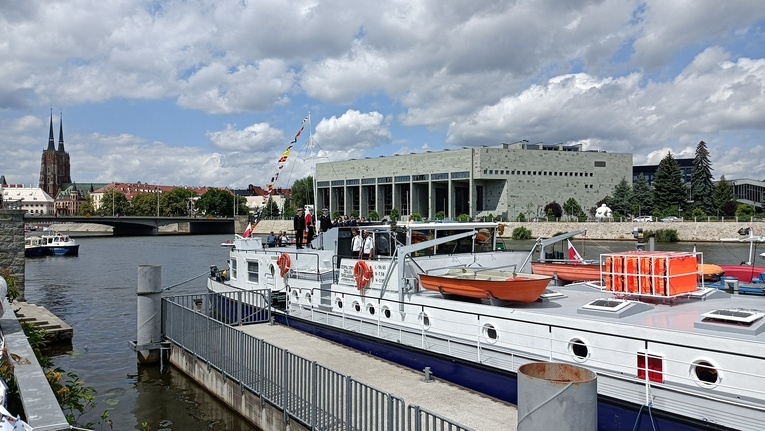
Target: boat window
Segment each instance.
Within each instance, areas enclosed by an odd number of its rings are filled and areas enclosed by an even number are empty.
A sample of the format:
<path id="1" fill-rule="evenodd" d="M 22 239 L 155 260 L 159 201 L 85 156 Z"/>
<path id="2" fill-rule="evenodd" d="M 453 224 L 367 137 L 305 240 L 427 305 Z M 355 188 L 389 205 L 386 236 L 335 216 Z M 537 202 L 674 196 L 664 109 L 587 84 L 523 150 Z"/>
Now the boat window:
<path id="1" fill-rule="evenodd" d="M 231 274 L 230 278 L 234 280 L 238 279 L 237 278 L 237 261 L 236 259 L 232 259 L 230 262 L 230 269 Z"/>
<path id="2" fill-rule="evenodd" d="M 490 323 L 485 323 L 482 328 L 482 334 L 486 341 L 492 344 L 496 343 L 498 339 L 498 333 L 496 328 Z"/>
<path id="3" fill-rule="evenodd" d="M 707 360 L 696 360 L 691 366 L 691 374 L 692 376 L 699 386 L 710 388 L 716 386 L 720 380 L 720 376 L 717 368 Z"/>
<path id="4" fill-rule="evenodd" d="M 418 317 L 419 317 L 419 319 L 422 323 L 423 328 L 426 330 L 430 329 L 431 325 L 429 316 L 425 312 L 421 312 Z"/>
<path id="5" fill-rule="evenodd" d="M 258 261 L 247 261 L 248 282 L 255 283 L 259 283 L 259 275 L 258 271 L 259 265 Z"/>
<path id="6" fill-rule="evenodd" d="M 573 338 L 569 343 L 568 348 L 574 360 L 578 362 L 584 362 L 589 356 L 589 350 L 586 343 L 582 340 L 577 338 Z"/>
<path id="7" fill-rule="evenodd" d="M 392 313 L 391 312 L 390 308 L 387 306 L 383 306 L 382 309 L 383 310 L 382 313 L 386 318 L 391 318 Z"/>
<path id="8" fill-rule="evenodd" d="M 376 310 L 373 304 L 367 304 L 367 311 L 370 315 L 374 315 L 376 311 Z"/>
<path id="9" fill-rule="evenodd" d="M 342 298 L 338 297 L 336 299 L 336 307 L 340 309 L 344 308 L 343 307 L 343 303 Z"/>
<path id="10" fill-rule="evenodd" d="M 446 254 L 469 253 L 473 251 L 472 237 L 466 237 L 455 241 L 451 241 L 437 246 L 436 254 Z M 441 238 L 453 235 L 472 231 L 472 229 L 442 229 L 435 232 L 437 238 Z"/>
<path id="11" fill-rule="evenodd" d="M 434 238 L 432 229 L 417 229 L 410 232 L 411 242 L 412 245 L 431 240 Z M 420 250 L 414 252 L 414 256 L 426 256 L 434 254 L 434 247 L 424 249 Z"/>

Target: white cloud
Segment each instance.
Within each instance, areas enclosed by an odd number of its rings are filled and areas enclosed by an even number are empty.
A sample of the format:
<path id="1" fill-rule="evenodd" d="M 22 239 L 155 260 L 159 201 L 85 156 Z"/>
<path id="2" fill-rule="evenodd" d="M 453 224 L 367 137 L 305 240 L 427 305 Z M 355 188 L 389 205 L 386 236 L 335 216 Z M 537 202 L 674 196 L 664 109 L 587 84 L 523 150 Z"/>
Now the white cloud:
<path id="1" fill-rule="evenodd" d="M 339 117 L 332 116 L 328 119 L 323 119 L 315 128 L 315 139 L 323 150 L 358 149 L 373 148 L 391 141 L 391 133 L 388 128 L 389 119 L 377 112 L 364 113 L 354 110 L 349 110 Z"/>

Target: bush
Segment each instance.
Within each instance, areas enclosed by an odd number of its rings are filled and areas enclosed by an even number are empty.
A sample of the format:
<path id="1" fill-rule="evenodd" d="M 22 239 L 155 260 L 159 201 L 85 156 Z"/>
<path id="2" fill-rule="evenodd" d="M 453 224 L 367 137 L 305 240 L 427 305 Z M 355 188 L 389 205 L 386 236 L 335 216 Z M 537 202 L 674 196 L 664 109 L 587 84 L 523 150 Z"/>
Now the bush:
<path id="1" fill-rule="evenodd" d="M 412 220 L 415 221 L 420 222 L 422 221 L 422 217 L 420 214 L 416 213 L 415 213 L 411 215 Z"/>
<path id="2" fill-rule="evenodd" d="M 389 215 L 389 219 L 392 221 L 398 221 L 400 215 L 399 211 L 395 208 L 393 208 L 390 213 Z"/>
<path id="3" fill-rule="evenodd" d="M 461 223 L 471 222 L 470 221 L 470 216 L 466 214 L 461 214 L 457 217 L 457 221 Z"/>
<path id="4" fill-rule="evenodd" d="M 371 211 L 368 215 L 367 219 L 368 218 L 371 221 L 379 221 L 380 219 L 379 214 L 375 211 Z"/>
<path id="5" fill-rule="evenodd" d="M 532 234 L 531 230 L 524 227 L 518 227 L 513 230 L 512 235 L 512 239 L 515 240 L 526 240 L 531 239 L 532 235 Z"/>
<path id="6" fill-rule="evenodd" d="M 434 215 L 434 219 L 437 220 L 443 220 L 445 219 L 445 215 L 444 211 L 439 211 Z"/>
<path id="7" fill-rule="evenodd" d="M 525 222 L 527 221 L 525 215 L 523 213 L 519 213 L 519 214 L 516 219 L 516 222 Z"/>
<path id="8" fill-rule="evenodd" d="M 658 229 L 656 230 L 650 230 L 644 233 L 644 237 L 647 238 L 653 236 L 657 242 L 679 242 L 677 231 L 674 229 Z"/>

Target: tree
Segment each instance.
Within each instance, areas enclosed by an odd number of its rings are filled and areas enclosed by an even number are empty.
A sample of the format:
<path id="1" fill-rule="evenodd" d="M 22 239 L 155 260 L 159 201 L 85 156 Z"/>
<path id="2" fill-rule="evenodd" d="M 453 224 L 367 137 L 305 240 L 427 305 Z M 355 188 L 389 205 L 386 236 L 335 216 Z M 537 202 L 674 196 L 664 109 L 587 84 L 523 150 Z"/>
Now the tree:
<path id="1" fill-rule="evenodd" d="M 651 214 L 653 210 L 653 191 L 642 173 L 641 173 L 633 183 L 632 192 L 631 208 L 633 213 L 638 215 Z"/>
<path id="2" fill-rule="evenodd" d="M 737 208 L 733 191 L 730 185 L 723 174 L 720 179 L 715 188 L 713 193 L 712 200 L 714 209 L 714 213 L 718 213 L 725 216 L 733 216 Z"/>
<path id="3" fill-rule="evenodd" d="M 156 216 L 158 212 L 158 193 L 142 192 L 135 195 L 131 201 L 131 211 L 132 215 L 141 216 Z"/>
<path id="4" fill-rule="evenodd" d="M 712 170 L 708 150 L 704 141 L 700 141 L 696 148 L 691 179 L 691 198 L 693 201 L 694 208 L 699 208 L 709 215 L 715 212 L 715 207 L 713 201 L 714 186 L 712 180 Z"/>
<path id="5" fill-rule="evenodd" d="M 755 208 L 754 205 L 746 204 L 738 204 L 737 209 L 735 213 L 735 216 L 740 219 L 748 219 L 754 216 L 755 212 Z"/>
<path id="6" fill-rule="evenodd" d="M 174 188 L 168 193 L 160 195 L 160 214 L 163 216 L 190 216 L 192 200 L 197 195 L 193 191 L 183 188 Z"/>
<path id="7" fill-rule="evenodd" d="M 629 182 L 628 182 L 624 176 L 621 181 L 614 187 L 613 196 L 608 204 L 614 214 L 619 214 L 623 216 L 627 216 L 631 210 L 632 192 L 632 188 Z"/>
<path id="8" fill-rule="evenodd" d="M 686 203 L 686 188 L 683 184 L 682 180 L 682 176 L 679 165 L 669 151 L 659 164 L 657 168 L 654 183 L 654 210 L 661 212 L 669 210 L 674 207 L 685 209 Z"/>
<path id="9" fill-rule="evenodd" d="M 367 218 L 371 221 L 379 221 L 380 219 L 379 215 L 376 210 L 375 212 L 374 210 L 369 213 Z"/>
<path id="10" fill-rule="evenodd" d="M 87 216 L 96 214 L 95 206 L 94 203 L 93 198 L 92 196 L 88 196 L 82 204 L 80 208 L 80 215 L 82 215 Z"/>
<path id="11" fill-rule="evenodd" d="M 311 205 L 314 203 L 313 186 L 313 176 L 308 176 L 308 177 L 298 180 L 292 185 L 291 194 L 292 204 L 297 208 L 304 208 L 305 205 Z"/>
<path id="12" fill-rule="evenodd" d="M 571 197 L 563 204 L 563 209 L 567 215 L 571 218 L 578 219 L 580 215 L 583 211 L 581 205 L 577 202 L 575 198 Z"/>
<path id="13" fill-rule="evenodd" d="M 263 213 L 260 215 L 261 219 L 272 218 L 279 217 L 280 213 L 278 205 L 275 201 L 272 196 L 269 196 L 268 200 L 263 208 Z"/>
<path id="14" fill-rule="evenodd" d="M 103 195 L 100 206 L 98 210 L 98 214 L 104 216 L 112 216 L 125 215 L 130 213 L 130 205 L 124 193 L 113 190 L 108 190 Z"/>
<path id="15" fill-rule="evenodd" d="M 226 190 L 214 188 L 210 189 L 197 200 L 195 207 L 201 212 L 209 216 L 233 216 L 233 209 L 234 197 L 232 193 Z"/>
<path id="16" fill-rule="evenodd" d="M 554 201 L 549 203 L 545 206 L 543 210 L 549 221 L 559 220 L 562 216 L 563 212 L 561 205 Z M 550 219 L 552 215 L 552 220 Z"/>

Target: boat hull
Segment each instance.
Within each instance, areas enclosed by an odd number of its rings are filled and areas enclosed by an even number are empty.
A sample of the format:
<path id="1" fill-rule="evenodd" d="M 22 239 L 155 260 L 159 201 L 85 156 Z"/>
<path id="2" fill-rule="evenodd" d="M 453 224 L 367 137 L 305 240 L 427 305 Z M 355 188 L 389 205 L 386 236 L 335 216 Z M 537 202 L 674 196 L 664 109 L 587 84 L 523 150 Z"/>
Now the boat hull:
<path id="1" fill-rule="evenodd" d="M 466 297 L 488 299 L 492 298 L 515 302 L 528 303 L 536 301 L 548 286 L 552 278 L 529 274 L 515 274 L 509 273 L 505 275 L 497 274 L 487 279 L 478 279 L 481 273 L 469 272 L 465 277 L 444 275 L 440 276 L 425 274 L 420 274 L 420 283 L 425 289 Z"/>
<path id="2" fill-rule="evenodd" d="M 45 249 L 42 247 L 25 247 L 25 257 L 36 257 L 44 255 Z"/>
<path id="3" fill-rule="evenodd" d="M 599 264 L 581 264 L 565 263 L 543 262 L 532 262 L 532 272 L 535 274 L 550 276 L 566 284 L 577 282 L 593 281 L 597 281 L 601 279 L 601 268 Z"/>
<path id="4" fill-rule="evenodd" d="M 497 368 L 474 363 L 385 340 L 292 316 L 287 317 L 281 313 L 274 313 L 274 319 L 279 323 L 329 340 L 418 371 L 428 366 L 434 376 L 513 404 L 518 404 L 517 381 L 517 374 Z M 716 424 L 692 421 L 688 419 L 653 410 L 604 395 L 598 395 L 598 430 L 607 431 L 618 429 L 629 429 L 637 431 L 706 431 L 727 429 Z"/>
<path id="5" fill-rule="evenodd" d="M 49 254 L 55 256 L 77 256 L 79 249 L 79 244 L 72 246 L 62 246 L 48 247 Z"/>
<path id="6" fill-rule="evenodd" d="M 724 272 L 724 277 L 735 277 L 740 281 L 752 283 L 753 280 L 760 281 L 760 275 L 761 273 L 765 274 L 765 267 L 760 266 L 738 265 L 719 265 Z"/>

